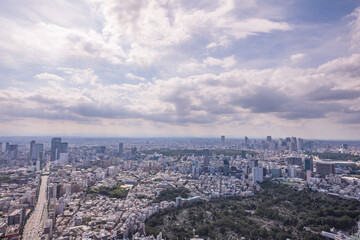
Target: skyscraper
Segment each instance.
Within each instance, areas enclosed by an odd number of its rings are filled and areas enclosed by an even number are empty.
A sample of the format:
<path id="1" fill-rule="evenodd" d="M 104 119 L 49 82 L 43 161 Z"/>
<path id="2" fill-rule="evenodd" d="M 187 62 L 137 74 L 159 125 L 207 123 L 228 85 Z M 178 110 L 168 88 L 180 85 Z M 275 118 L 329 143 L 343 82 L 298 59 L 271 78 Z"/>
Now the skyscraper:
<path id="1" fill-rule="evenodd" d="M 248 149 L 250 144 L 250 142 L 248 138 L 248 137 L 245 136 L 244 140 L 245 144 L 244 142 L 245 146 L 245 148 Z"/>
<path id="2" fill-rule="evenodd" d="M 123 143 L 119 143 L 119 154 L 120 156 L 123 155 L 124 151 L 124 147 Z"/>
<path id="3" fill-rule="evenodd" d="M 61 147 L 61 138 L 52 138 L 51 145 L 51 161 L 53 161 L 57 160 L 57 153 Z"/>
<path id="4" fill-rule="evenodd" d="M 203 165 L 205 170 L 208 170 L 208 168 L 210 165 L 210 157 L 209 156 L 205 156 L 203 161 Z"/>
<path id="5" fill-rule="evenodd" d="M 221 146 L 224 147 L 225 145 L 225 136 L 221 136 Z"/>
<path id="6" fill-rule="evenodd" d="M 303 149 L 303 139 L 301 138 L 297 138 L 297 150 L 299 150 Z"/>
<path id="7" fill-rule="evenodd" d="M 246 157 L 246 152 L 247 151 L 243 150 L 241 152 L 241 156 L 244 160 Z"/>
<path id="8" fill-rule="evenodd" d="M 8 154 L 9 152 L 9 146 L 10 146 L 9 142 L 6 142 L 5 149 L 5 153 Z"/>
<path id="9" fill-rule="evenodd" d="M 271 143 L 272 139 L 272 137 L 271 136 L 267 136 L 267 142 L 270 143 Z"/>
<path id="10" fill-rule="evenodd" d="M 32 155 L 33 157 L 34 146 L 36 142 L 37 141 L 33 140 L 30 142 L 30 155 L 29 155 L 31 160 L 32 159 L 33 159 Z"/>
<path id="11" fill-rule="evenodd" d="M 227 176 L 229 175 L 230 166 L 229 165 L 229 160 L 230 159 L 226 158 L 223 160 L 224 166 L 224 175 Z"/>
<path id="12" fill-rule="evenodd" d="M 253 182 L 263 182 L 263 175 L 264 173 L 263 168 L 255 167 L 252 168 Z"/>
<path id="13" fill-rule="evenodd" d="M 137 151 L 137 147 L 135 146 L 133 147 L 131 147 L 131 153 L 132 155 L 136 155 Z"/>
<path id="14" fill-rule="evenodd" d="M 18 155 L 18 145 L 12 144 L 14 145 L 9 145 L 9 152 L 8 150 L 10 157 L 11 160 L 16 160 Z"/>
<path id="15" fill-rule="evenodd" d="M 33 141 L 30 142 L 30 160 L 36 161 L 38 158 L 39 153 L 44 151 L 44 144 L 36 143 L 37 142 L 33 140 Z"/>
<path id="16" fill-rule="evenodd" d="M 51 144 L 51 161 L 55 161 L 55 160 L 59 159 L 60 155 L 60 153 L 67 153 L 68 151 L 68 143 L 66 142 L 61 142 L 61 138 L 53 138 Z"/>
<path id="17" fill-rule="evenodd" d="M 304 163 L 305 167 L 305 172 L 307 172 L 309 170 L 313 172 L 313 158 L 311 157 L 307 158 L 305 158 L 304 162 L 305 164 Z"/>
<path id="18" fill-rule="evenodd" d="M 290 144 L 289 148 L 290 152 L 296 151 L 296 141 L 297 143 L 296 137 L 291 137 L 291 140 L 289 144 Z"/>

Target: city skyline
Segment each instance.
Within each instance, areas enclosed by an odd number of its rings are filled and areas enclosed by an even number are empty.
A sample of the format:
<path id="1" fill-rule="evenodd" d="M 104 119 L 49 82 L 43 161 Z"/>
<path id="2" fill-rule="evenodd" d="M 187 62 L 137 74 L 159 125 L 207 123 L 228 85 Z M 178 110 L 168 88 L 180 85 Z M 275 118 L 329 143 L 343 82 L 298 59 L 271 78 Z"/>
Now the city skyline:
<path id="1" fill-rule="evenodd" d="M 359 140 L 360 130 L 360 7 L 358 1 L 288 1 L 279 7 L 272 1 L 245 0 L 240 3 L 232 0 L 220 0 L 209 3 L 204 1 L 128 1 L 124 2 L 93 0 L 74 1 L 59 0 L 51 2 L 30 0 L 18 5 L 8 0 L 3 0 L 0 7 L 0 111 L 0 136 L 55 136 L 108 137 L 214 137 L 224 135 L 228 138 L 248 136 L 254 138 L 270 135 L 275 136 L 298 136 L 305 139 Z"/>

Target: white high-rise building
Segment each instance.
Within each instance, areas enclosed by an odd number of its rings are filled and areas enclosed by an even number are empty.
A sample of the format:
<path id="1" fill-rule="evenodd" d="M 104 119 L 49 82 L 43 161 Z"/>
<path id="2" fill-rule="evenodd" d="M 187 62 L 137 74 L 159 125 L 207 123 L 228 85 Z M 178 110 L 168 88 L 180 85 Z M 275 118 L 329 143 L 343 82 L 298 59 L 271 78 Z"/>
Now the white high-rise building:
<path id="1" fill-rule="evenodd" d="M 311 182 L 310 181 L 312 175 L 312 171 L 311 170 L 307 170 L 306 173 L 306 178 L 307 182 Z"/>
<path id="2" fill-rule="evenodd" d="M 297 150 L 301 150 L 303 147 L 303 139 L 301 138 L 297 138 Z"/>
<path id="3" fill-rule="evenodd" d="M 252 168 L 253 182 L 263 182 L 263 168 L 258 167 L 254 167 Z"/>
<path id="4" fill-rule="evenodd" d="M 39 158 L 36 162 L 36 170 L 37 172 L 41 170 L 40 168 L 41 166 L 40 165 L 40 161 Z"/>
<path id="5" fill-rule="evenodd" d="M 290 178 L 295 178 L 296 176 L 296 168 L 294 167 L 288 167 L 288 174 Z"/>
<path id="6" fill-rule="evenodd" d="M 66 196 L 71 196 L 71 184 L 65 184 L 65 188 Z"/>
<path id="7" fill-rule="evenodd" d="M 68 164 L 68 153 L 60 153 L 59 164 L 59 165 L 63 166 L 67 164 Z"/>

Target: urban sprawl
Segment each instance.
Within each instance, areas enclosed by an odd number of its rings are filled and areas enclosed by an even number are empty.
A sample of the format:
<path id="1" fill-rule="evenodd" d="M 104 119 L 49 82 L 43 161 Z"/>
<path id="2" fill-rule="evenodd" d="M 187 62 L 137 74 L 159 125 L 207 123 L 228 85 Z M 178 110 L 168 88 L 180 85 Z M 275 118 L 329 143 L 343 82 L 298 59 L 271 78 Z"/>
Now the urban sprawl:
<path id="1" fill-rule="evenodd" d="M 6 139 L 0 143 L 0 238 L 10 239 L 63 239 L 162 239 L 162 235 L 148 236 L 145 228 L 146 220 L 155 214 L 166 209 L 179 207 L 199 201 L 208 201 L 215 198 L 229 198 L 235 196 L 252 196 L 260 192 L 262 181 L 277 181 L 286 183 L 299 190 L 307 188 L 336 197 L 360 200 L 360 182 L 357 158 L 360 158 L 360 144 L 356 142 L 343 142 L 308 140 L 292 137 L 273 139 L 270 135 L 263 139 L 226 139 L 222 135 L 219 139 L 165 139 L 92 139 L 70 138 L 64 141 L 60 138 L 36 140 L 16 138 Z M 186 188 L 191 196 L 184 198 L 179 196 L 170 201 L 153 201 L 166 189 Z M 357 239 L 339 232 L 321 232 L 323 236 L 335 239 Z"/>

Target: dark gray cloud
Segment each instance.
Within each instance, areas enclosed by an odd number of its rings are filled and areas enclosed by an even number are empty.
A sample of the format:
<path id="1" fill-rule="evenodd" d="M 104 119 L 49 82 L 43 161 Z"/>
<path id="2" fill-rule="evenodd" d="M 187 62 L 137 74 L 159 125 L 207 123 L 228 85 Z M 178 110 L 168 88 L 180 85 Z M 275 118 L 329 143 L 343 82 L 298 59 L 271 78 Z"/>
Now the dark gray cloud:
<path id="1" fill-rule="evenodd" d="M 360 97 L 360 91 L 356 90 L 346 89 L 333 89 L 333 87 L 328 85 L 329 86 L 323 86 L 316 89 L 306 94 L 306 96 L 309 100 L 320 101 L 331 101 L 344 100 L 355 99 Z"/>
<path id="2" fill-rule="evenodd" d="M 245 93 L 241 96 L 234 96 L 230 103 L 231 104 L 239 105 L 244 108 L 249 109 L 254 113 L 268 113 L 281 112 L 285 111 L 284 107 L 289 101 L 293 101 L 287 95 L 274 88 L 262 87 L 256 87 L 253 92 Z"/>
<path id="3" fill-rule="evenodd" d="M 279 90 L 274 88 L 264 87 L 258 87 L 250 94 L 239 97 L 235 97 L 232 101 L 233 104 L 236 104 L 246 109 L 250 110 L 254 113 L 274 113 L 276 116 L 290 120 L 301 119 L 323 118 L 326 117 L 326 114 L 332 112 L 343 112 L 347 108 L 343 105 L 338 103 L 321 103 L 314 101 L 310 101 L 307 99 L 300 96 L 291 96 Z"/>
<path id="4" fill-rule="evenodd" d="M 59 101 L 55 99 L 45 97 L 39 94 L 35 94 L 35 95 L 30 96 L 25 99 L 33 101 L 43 104 L 54 104 L 59 103 Z"/>

